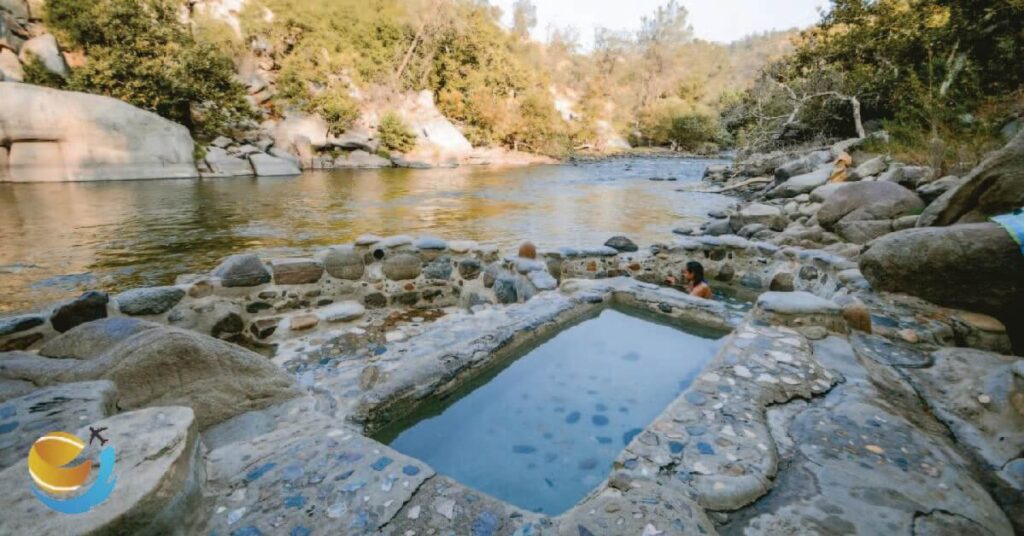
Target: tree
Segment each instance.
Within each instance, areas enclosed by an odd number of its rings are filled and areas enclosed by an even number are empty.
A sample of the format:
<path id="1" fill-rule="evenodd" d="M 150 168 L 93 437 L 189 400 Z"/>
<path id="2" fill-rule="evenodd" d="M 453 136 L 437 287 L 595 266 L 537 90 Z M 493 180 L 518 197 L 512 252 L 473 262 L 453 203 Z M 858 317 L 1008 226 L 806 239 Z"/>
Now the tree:
<path id="1" fill-rule="evenodd" d="M 748 120 L 734 123 L 744 124 L 750 134 L 759 129 L 779 130 L 778 126 L 804 125 L 806 132 L 821 132 L 827 135 L 865 135 L 865 123 L 884 124 L 899 144 L 909 147 L 941 144 L 940 136 L 958 145 L 978 145 L 977 139 L 991 138 L 1007 112 L 1013 113 L 1013 95 L 1024 87 L 1024 70 L 1005 68 L 1024 62 L 1024 4 L 1018 0 L 981 0 L 973 3 L 948 0 L 835 0 L 832 9 L 823 15 L 821 23 L 803 33 L 793 54 L 767 68 L 762 82 L 753 88 L 740 107 L 748 113 Z M 771 137 L 762 132 L 752 136 L 763 141 Z"/>
<path id="2" fill-rule="evenodd" d="M 516 0 L 513 6 L 513 33 L 521 39 L 528 39 L 531 31 L 537 26 L 538 22 L 537 9 L 532 0 Z"/>
<path id="3" fill-rule="evenodd" d="M 61 34 L 69 47 L 84 50 L 88 60 L 85 65 L 73 70 L 67 82 L 68 89 L 104 94 L 152 111 L 188 127 L 198 138 L 210 138 L 234 123 L 252 116 L 244 90 L 235 80 L 232 61 L 211 44 L 196 41 L 178 17 L 179 4 L 171 0 L 49 0 L 46 5 L 46 18 L 50 28 Z"/>
<path id="4" fill-rule="evenodd" d="M 380 122 L 378 129 L 378 135 L 381 145 L 389 150 L 403 153 L 412 149 L 415 145 L 417 136 L 397 113 L 390 111 L 385 113 Z"/>

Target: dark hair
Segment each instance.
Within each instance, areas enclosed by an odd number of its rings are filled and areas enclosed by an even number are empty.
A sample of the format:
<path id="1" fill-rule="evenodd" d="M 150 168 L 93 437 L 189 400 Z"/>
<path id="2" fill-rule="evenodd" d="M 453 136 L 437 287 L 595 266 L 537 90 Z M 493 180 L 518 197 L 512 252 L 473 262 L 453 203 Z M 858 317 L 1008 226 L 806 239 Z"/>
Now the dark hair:
<path id="1" fill-rule="evenodd" d="M 704 269 L 701 263 L 695 261 L 691 261 L 686 264 L 686 270 L 694 275 L 694 281 L 699 284 L 705 280 L 704 275 Z"/>

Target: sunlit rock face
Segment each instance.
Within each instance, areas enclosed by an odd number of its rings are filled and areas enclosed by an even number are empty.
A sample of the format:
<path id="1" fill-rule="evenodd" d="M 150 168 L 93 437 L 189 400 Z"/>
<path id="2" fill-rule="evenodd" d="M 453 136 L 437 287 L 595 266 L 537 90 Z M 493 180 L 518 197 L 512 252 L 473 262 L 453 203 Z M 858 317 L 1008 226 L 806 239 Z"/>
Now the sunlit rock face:
<path id="1" fill-rule="evenodd" d="M 0 157 L 7 156 L 0 163 L 0 181 L 17 182 L 48 182 L 197 177 L 197 172 L 193 158 L 193 140 L 185 127 L 115 99 L 94 95 L 56 90 L 24 84 L 0 83 L 0 146 L 5 148 Z"/>

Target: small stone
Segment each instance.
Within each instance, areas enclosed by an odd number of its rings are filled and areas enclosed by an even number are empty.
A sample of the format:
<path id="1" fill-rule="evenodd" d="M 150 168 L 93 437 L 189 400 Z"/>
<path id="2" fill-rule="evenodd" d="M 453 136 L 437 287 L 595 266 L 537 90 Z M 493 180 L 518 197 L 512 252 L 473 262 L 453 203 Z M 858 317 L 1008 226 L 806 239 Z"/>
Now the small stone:
<path id="1" fill-rule="evenodd" d="M 741 365 L 737 365 L 733 367 L 733 371 L 735 375 L 741 378 L 752 378 L 752 374 L 750 370 L 746 367 Z"/>
<path id="2" fill-rule="evenodd" d="M 612 248 L 620 252 L 637 252 L 639 249 L 637 245 L 631 240 L 624 236 L 615 236 L 606 241 L 604 245 Z"/>
<path id="3" fill-rule="evenodd" d="M 227 288 L 238 287 L 253 287 L 271 282 L 271 274 L 257 256 L 248 254 L 230 256 L 213 271 L 213 275 L 221 279 L 221 285 Z"/>
<path id="4" fill-rule="evenodd" d="M 454 518 L 455 501 L 452 499 L 445 499 L 436 504 L 435 511 L 439 514 L 443 516 L 450 521 Z"/>
<path id="5" fill-rule="evenodd" d="M 880 455 L 885 455 L 885 450 L 879 446 L 871 444 L 865 446 L 865 449 L 875 454 Z"/>
<path id="6" fill-rule="evenodd" d="M 536 259 L 537 255 L 537 249 L 535 245 L 530 242 L 524 242 L 520 247 L 518 253 L 518 257 L 528 259 Z"/>
<path id="7" fill-rule="evenodd" d="M 329 249 L 323 257 L 323 263 L 325 271 L 333 278 L 345 280 L 357 280 L 361 279 L 365 271 L 365 262 L 363 256 L 351 246 L 343 246 Z"/>
<path id="8" fill-rule="evenodd" d="M 62 333 L 82 324 L 107 317 L 107 305 L 110 299 L 106 293 L 95 291 L 88 291 L 77 298 L 58 307 L 51 316 L 50 321 L 55 330 Z"/>
<path id="9" fill-rule="evenodd" d="M 422 268 L 421 260 L 419 256 L 407 253 L 399 253 L 386 259 L 383 264 L 383 272 L 386 277 L 394 281 L 410 280 L 415 279 L 420 275 Z"/>
<path id="10" fill-rule="evenodd" d="M 986 405 L 990 404 L 992 401 L 991 397 L 988 395 L 983 394 L 978 397 L 978 400 L 981 404 Z"/>
<path id="11" fill-rule="evenodd" d="M 370 246 L 379 243 L 383 238 L 379 236 L 375 235 L 367 234 L 369 235 L 362 235 L 358 237 L 355 242 L 355 245 L 360 246 Z"/>
<path id="12" fill-rule="evenodd" d="M 919 342 L 919 335 L 915 330 L 907 328 L 909 329 L 900 330 L 898 333 L 901 338 L 908 343 L 915 344 Z"/>
<path id="13" fill-rule="evenodd" d="M 478 278 L 482 269 L 481 263 L 475 259 L 464 259 L 459 262 L 458 267 L 459 275 L 464 279 L 470 281 Z"/>
<path id="14" fill-rule="evenodd" d="M 798 329 L 808 340 L 820 340 L 825 339 L 828 335 L 827 329 L 821 326 L 806 326 Z"/>
<path id="15" fill-rule="evenodd" d="M 413 507 L 408 511 L 407 516 L 408 519 L 415 520 L 419 518 L 421 510 L 421 507 L 417 505 Z"/>
<path id="16" fill-rule="evenodd" d="M 297 285 L 310 284 L 318 282 L 324 273 L 324 265 L 318 261 L 311 259 L 279 259 L 271 261 L 271 266 L 274 282 L 279 285 Z"/>
<path id="17" fill-rule="evenodd" d="M 349 322 L 362 317 L 365 313 L 365 307 L 357 302 L 349 301 L 332 305 L 324 309 L 321 313 L 326 321 L 331 323 L 344 322 Z"/>
<path id="18" fill-rule="evenodd" d="M 315 328 L 319 323 L 320 319 L 315 315 L 308 314 L 293 317 L 290 321 L 290 329 L 293 331 L 303 331 Z"/>
<path id="19" fill-rule="evenodd" d="M 494 293 L 499 303 L 506 304 L 516 303 L 518 300 L 518 292 L 516 288 L 516 281 L 512 276 L 506 275 L 502 275 L 497 277 L 494 283 L 493 288 Z"/>
<path id="20" fill-rule="evenodd" d="M 655 526 L 651 524 L 647 524 L 643 531 L 642 536 L 659 536 L 665 533 L 664 531 L 658 530 Z"/>
<path id="21" fill-rule="evenodd" d="M 443 239 L 436 237 L 421 237 L 413 242 L 413 246 L 418 249 L 423 250 L 443 251 L 448 249 L 448 243 Z"/>
<path id="22" fill-rule="evenodd" d="M 360 375 L 360 379 L 359 384 L 361 389 L 365 391 L 373 388 L 379 380 L 380 376 L 380 369 L 375 365 L 369 365 L 363 369 Z"/>
<path id="23" fill-rule="evenodd" d="M 707 398 L 704 394 L 694 391 L 690 391 L 685 396 L 686 400 L 693 404 L 699 406 L 704 406 L 707 402 Z"/>
<path id="24" fill-rule="evenodd" d="M 142 288 L 126 291 L 115 296 L 115 300 L 118 304 L 120 310 L 123 314 L 133 316 L 159 315 L 168 311 L 176 305 L 186 295 L 185 291 L 176 287 L 154 287 L 152 288 Z"/>

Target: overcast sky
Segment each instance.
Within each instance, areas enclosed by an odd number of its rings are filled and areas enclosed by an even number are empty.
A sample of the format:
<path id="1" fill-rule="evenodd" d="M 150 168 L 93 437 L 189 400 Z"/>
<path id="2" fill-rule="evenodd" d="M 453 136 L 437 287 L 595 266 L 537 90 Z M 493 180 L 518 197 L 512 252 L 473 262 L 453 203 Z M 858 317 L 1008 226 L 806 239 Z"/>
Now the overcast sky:
<path id="1" fill-rule="evenodd" d="M 730 42 L 750 34 L 767 30 L 809 26 L 820 19 L 818 9 L 828 5 L 827 0 L 681 0 L 681 4 L 689 10 L 691 24 L 697 37 L 718 42 Z M 542 39 L 546 36 L 549 25 L 577 27 L 584 46 L 589 46 L 592 41 L 594 27 L 602 26 L 618 30 L 634 30 L 638 28 L 641 17 L 654 11 L 668 0 L 534 0 L 538 13 L 539 23 L 534 36 Z M 492 4 L 502 8 L 509 22 L 513 0 L 490 0 Z"/>

